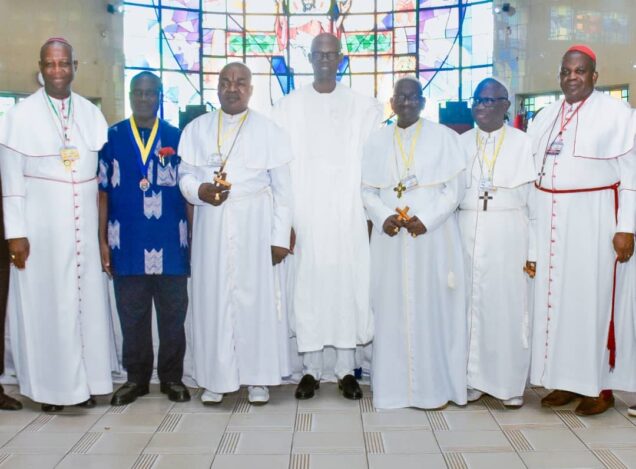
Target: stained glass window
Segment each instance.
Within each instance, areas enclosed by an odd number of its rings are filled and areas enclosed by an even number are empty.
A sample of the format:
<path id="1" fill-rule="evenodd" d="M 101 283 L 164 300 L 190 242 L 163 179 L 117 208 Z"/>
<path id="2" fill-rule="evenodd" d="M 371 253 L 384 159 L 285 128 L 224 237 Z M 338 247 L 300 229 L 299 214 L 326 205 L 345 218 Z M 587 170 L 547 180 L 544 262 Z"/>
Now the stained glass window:
<path id="1" fill-rule="evenodd" d="M 386 105 L 386 117 L 390 116 L 389 100 L 395 80 L 405 75 L 418 75 L 424 86 L 427 99 L 426 116 L 437 121 L 439 105 L 449 100 L 467 100 L 478 81 L 492 74 L 493 24 L 492 0 L 133 0 L 125 2 L 124 36 L 127 86 L 131 76 L 141 70 L 153 70 L 162 75 L 164 86 L 163 117 L 178 124 L 178 111 L 191 104 L 219 105 L 216 93 L 219 71 L 227 62 L 238 61 L 246 63 L 253 72 L 254 93 L 250 105 L 256 109 L 264 111 L 285 94 L 312 81 L 312 70 L 307 58 L 312 39 L 321 32 L 332 32 L 342 39 L 344 59 L 340 66 L 339 80 L 362 93 L 376 97 Z"/>

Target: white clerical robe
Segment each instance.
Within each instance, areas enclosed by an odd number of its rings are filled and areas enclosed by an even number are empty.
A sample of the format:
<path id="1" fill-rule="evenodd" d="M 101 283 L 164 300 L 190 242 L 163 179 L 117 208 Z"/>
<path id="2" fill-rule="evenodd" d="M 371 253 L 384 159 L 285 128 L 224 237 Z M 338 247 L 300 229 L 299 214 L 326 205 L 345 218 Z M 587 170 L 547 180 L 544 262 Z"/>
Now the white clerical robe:
<path id="1" fill-rule="evenodd" d="M 250 109 L 243 126 L 239 131 L 244 113 L 233 116 L 222 113 L 222 155 L 230 154 L 225 167 L 227 179 L 232 185 L 228 199 L 218 207 L 201 201 L 198 196 L 199 185 L 212 180 L 220 165 L 213 155 L 217 150 L 217 142 L 219 111 L 201 116 L 188 125 L 182 134 L 178 153 L 182 157 L 180 187 L 186 199 L 195 206 L 191 261 L 192 267 L 192 311 L 194 378 L 200 386 L 218 393 L 233 392 L 241 385 L 278 385 L 288 368 L 280 353 L 284 315 L 281 309 L 278 277 L 272 264 L 271 245 L 289 248 L 291 221 L 291 187 L 288 165 L 292 158 L 286 135 L 272 121 Z M 234 148 L 229 151 L 238 132 Z"/>
<path id="2" fill-rule="evenodd" d="M 407 172 L 395 144 L 393 124 L 377 132 L 367 141 L 362 167 L 363 197 L 365 206 L 374 226 L 371 241 L 371 304 L 376 324 L 373 352 L 372 370 L 373 404 L 378 408 L 418 407 L 423 408 L 438 408 L 451 400 L 460 405 L 466 404 L 466 324 L 464 274 L 460 235 L 455 212 L 465 188 L 464 176 L 465 158 L 456 133 L 444 126 L 422 119 L 421 135 L 417 141 L 411 173 L 416 175 L 418 185 L 398 198 L 394 189 Z M 394 238 L 384 234 L 382 227 L 387 218 L 406 206 L 410 207 L 408 214 L 419 218 L 428 231 L 413 239 L 404 228 Z M 416 124 L 401 132 L 405 152 L 410 148 Z"/>
<path id="3" fill-rule="evenodd" d="M 583 103 L 576 103 L 573 108 L 563 101 L 556 102 L 542 111 L 529 130 L 541 189 L 536 191 L 537 233 L 537 274 L 535 280 L 535 303 L 531 366 L 531 382 L 552 389 L 567 390 L 589 396 L 598 396 L 601 390 L 610 388 L 634 390 L 634 383 L 636 357 L 634 341 L 634 260 L 618 265 L 615 302 L 616 368 L 610 373 L 608 342 L 614 285 L 615 252 L 611 243 L 615 232 L 634 233 L 636 204 L 636 155 L 634 151 L 634 130 L 630 108 L 620 101 L 596 91 Z M 570 117 L 563 133 L 563 147 L 558 157 L 545 152 Z M 620 182 L 616 191 L 610 188 Z M 581 192 L 554 193 L 574 190 Z M 617 215 L 615 201 L 619 206 Z"/>
<path id="4" fill-rule="evenodd" d="M 2 179 L 5 234 L 7 239 L 26 237 L 30 244 L 30 253 L 23 271 L 11 266 L 8 310 L 13 358 L 22 394 L 38 402 L 60 405 L 73 405 L 87 400 L 91 394 L 106 394 L 112 391 L 111 372 L 111 329 L 106 288 L 101 268 L 97 231 L 98 226 L 97 187 L 97 154 L 107 139 L 107 125 L 100 111 L 87 100 L 76 94 L 72 94 L 72 123 L 70 131 L 70 144 L 78 148 L 80 156 L 70 169 L 65 168 L 60 155 L 60 149 L 64 143 L 61 125 L 49 103 L 45 91 L 41 89 L 11 109 L 0 122 L 0 171 Z"/>
<path id="5" fill-rule="evenodd" d="M 523 269 L 527 260 L 535 261 L 534 247 L 530 243 L 534 228 L 534 214 L 532 199 L 536 174 L 530 139 L 526 134 L 512 127 L 506 126 L 488 134 L 476 128 L 463 134 L 460 139 L 466 155 L 467 176 L 467 189 L 459 208 L 458 217 L 465 257 L 468 316 L 468 351 L 467 382 L 468 386 L 504 400 L 523 395 L 528 377 L 530 362 L 530 322 L 528 292 L 528 278 Z M 486 186 L 480 188 L 480 181 L 489 179 L 490 174 L 493 188 L 486 191 Z M 497 155 L 490 172 L 487 162 Z"/>
<path id="6" fill-rule="evenodd" d="M 369 245 L 366 221 L 360 193 L 362 147 L 371 132 L 378 127 L 381 120 L 381 107 L 375 99 L 363 96 L 339 83 L 332 93 L 319 93 L 310 85 L 295 91 L 278 102 L 273 111 L 274 120 L 289 133 L 295 158 L 290 165 L 294 198 L 293 224 L 297 240 L 289 271 L 291 287 L 290 322 L 297 339 L 299 352 L 317 351 L 328 345 L 340 348 L 354 348 L 359 344 L 367 344 L 373 338 L 373 323 L 369 308 Z"/>

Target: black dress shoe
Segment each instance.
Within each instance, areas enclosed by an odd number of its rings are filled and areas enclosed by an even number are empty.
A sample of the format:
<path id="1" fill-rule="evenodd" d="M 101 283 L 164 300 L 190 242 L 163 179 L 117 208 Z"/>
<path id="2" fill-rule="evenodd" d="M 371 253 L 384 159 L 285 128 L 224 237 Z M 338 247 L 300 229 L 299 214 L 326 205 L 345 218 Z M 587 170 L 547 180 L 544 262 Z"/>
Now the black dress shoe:
<path id="1" fill-rule="evenodd" d="M 307 399 L 313 398 L 315 394 L 315 390 L 319 389 L 320 382 L 315 379 L 312 375 L 306 373 L 302 378 L 298 384 L 295 393 L 295 397 L 302 400 Z"/>
<path id="2" fill-rule="evenodd" d="M 185 402 L 190 401 L 190 394 L 188 390 L 185 385 L 181 382 L 166 382 L 160 384 L 160 389 L 161 393 L 167 394 L 169 400 L 175 402 Z"/>
<path id="3" fill-rule="evenodd" d="M 96 407 L 97 403 L 93 396 L 92 395 L 89 399 L 81 403 L 77 404 L 76 403 L 76 407 L 79 407 L 88 409 Z"/>
<path id="4" fill-rule="evenodd" d="M 43 412 L 59 412 L 63 410 L 64 408 L 65 407 L 61 405 L 47 404 L 44 403 L 40 405 Z"/>
<path id="5" fill-rule="evenodd" d="M 119 388 L 113 395 L 111 399 L 111 405 L 115 406 L 126 405 L 135 401 L 139 397 L 148 394 L 149 390 L 149 385 L 142 385 L 132 382 L 127 382 Z"/>
<path id="6" fill-rule="evenodd" d="M 347 375 L 339 381 L 339 388 L 342 392 L 343 396 L 348 399 L 355 400 L 362 399 L 363 395 L 362 391 L 357 381 L 353 375 Z"/>
<path id="7" fill-rule="evenodd" d="M 14 398 L 6 394 L 0 385 L 0 410 L 6 410 L 13 411 L 22 409 L 22 403 Z"/>

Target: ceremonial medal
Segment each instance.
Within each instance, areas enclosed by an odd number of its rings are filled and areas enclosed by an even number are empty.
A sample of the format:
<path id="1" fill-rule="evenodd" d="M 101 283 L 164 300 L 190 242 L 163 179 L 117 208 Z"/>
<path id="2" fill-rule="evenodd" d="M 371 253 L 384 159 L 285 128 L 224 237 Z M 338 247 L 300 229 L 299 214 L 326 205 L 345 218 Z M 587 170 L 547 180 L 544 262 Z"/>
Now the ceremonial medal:
<path id="1" fill-rule="evenodd" d="M 141 191 L 145 193 L 150 187 L 150 183 L 148 179 L 144 177 L 144 178 L 141 179 L 139 183 L 139 187 L 141 190 Z"/>
<path id="2" fill-rule="evenodd" d="M 73 146 L 64 145 L 60 150 L 60 154 L 62 161 L 64 165 L 67 169 L 71 167 L 72 163 L 80 158 L 79 150 Z"/>
<path id="3" fill-rule="evenodd" d="M 561 134 L 560 133 L 550 145 L 546 152 L 547 155 L 556 156 L 558 156 L 561 152 L 563 148 L 564 144 Z"/>
<path id="4" fill-rule="evenodd" d="M 488 177 L 481 177 L 479 183 L 479 190 L 482 192 L 494 191 L 495 189 L 492 181 L 493 180 Z"/>
<path id="5" fill-rule="evenodd" d="M 209 166 L 220 167 L 223 163 L 222 155 L 219 153 L 214 153 L 208 157 L 208 164 Z"/>

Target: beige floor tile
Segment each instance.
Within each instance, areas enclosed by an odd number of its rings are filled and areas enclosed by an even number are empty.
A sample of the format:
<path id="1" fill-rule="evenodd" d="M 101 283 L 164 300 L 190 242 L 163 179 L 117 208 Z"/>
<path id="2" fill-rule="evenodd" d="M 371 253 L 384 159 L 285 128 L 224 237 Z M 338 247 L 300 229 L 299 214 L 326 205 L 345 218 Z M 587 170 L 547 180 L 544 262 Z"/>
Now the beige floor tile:
<path id="1" fill-rule="evenodd" d="M 576 429 L 574 430 L 576 434 L 582 440 L 591 448 L 595 449 L 598 448 L 636 448 L 636 428 L 598 427 L 600 428 Z"/>
<path id="2" fill-rule="evenodd" d="M 16 436 L 4 446 L 0 449 L 0 453 L 29 454 L 64 454 L 69 451 L 80 438 L 82 438 L 83 433 L 51 433 L 29 432 L 22 432 Z"/>
<path id="3" fill-rule="evenodd" d="M 263 413 L 295 413 L 298 405 L 298 400 L 294 398 L 295 386 L 283 386 L 275 387 L 273 386 L 269 388 L 270 392 L 270 400 L 266 405 L 258 406 L 250 406 L 249 413 L 254 413 L 258 414 Z"/>
<path id="4" fill-rule="evenodd" d="M 1 447 L 14 438 L 16 434 L 14 433 L 0 433 L 0 447 Z"/>
<path id="5" fill-rule="evenodd" d="M 612 449 L 611 451 L 614 455 L 618 457 L 619 460 L 629 468 L 636 468 L 636 449 Z"/>
<path id="6" fill-rule="evenodd" d="M 211 469 L 288 469 L 289 461 L 289 455 L 217 455 L 214 459 Z"/>
<path id="7" fill-rule="evenodd" d="M 357 433 L 335 432 L 330 433 L 316 432 L 298 432 L 294 434 L 292 453 L 364 453 L 365 447 L 362 433 Z"/>
<path id="8" fill-rule="evenodd" d="M 507 469 L 524 469 L 525 466 L 520 457 L 515 453 L 462 453 L 463 458 L 469 469 L 492 469 L 496 468 Z"/>
<path id="9" fill-rule="evenodd" d="M 411 454 L 406 455 L 390 454 L 372 454 L 368 455 L 369 469 L 446 469 L 447 467 L 442 454 L 419 454 L 415 455 Z"/>
<path id="10" fill-rule="evenodd" d="M 428 453 L 438 453 L 440 450 L 432 430 L 413 430 L 411 431 L 385 431 L 381 432 L 381 436 L 385 454 L 405 454 Z"/>
<path id="11" fill-rule="evenodd" d="M 158 427 L 164 419 L 164 415 L 159 413 L 151 414 L 109 414 L 104 415 L 90 430 L 94 432 L 105 432 L 144 433 L 156 431 Z"/>
<path id="12" fill-rule="evenodd" d="M 427 415 L 424 411 L 412 409 L 401 409 L 397 410 L 380 411 L 373 413 L 362 413 L 363 426 L 365 431 L 400 430 L 423 430 L 431 428 Z"/>
<path id="13" fill-rule="evenodd" d="M 152 437 L 153 433 L 101 433 L 97 440 L 86 453 L 98 455 L 109 454 L 130 454 L 139 455 Z"/>
<path id="14" fill-rule="evenodd" d="M 549 428 L 543 429 L 525 428 L 520 431 L 535 451 L 554 451 L 577 450 L 581 450 L 585 449 L 585 445 L 568 429 L 555 429 Z"/>
<path id="15" fill-rule="evenodd" d="M 340 454 L 312 454 L 309 458 L 309 469 L 368 469 L 366 455 L 362 454 L 357 454 L 353 455 L 347 454 L 346 455 Z"/>
<path id="16" fill-rule="evenodd" d="M 171 431 L 178 433 L 189 433 L 206 432 L 223 433 L 230 419 L 230 415 L 228 414 L 200 413 L 202 414 L 183 414 L 179 416 L 175 428 Z"/>
<path id="17" fill-rule="evenodd" d="M 591 451 L 583 450 L 577 451 L 548 451 L 524 452 L 519 454 L 526 465 L 529 469 L 591 469 L 604 468 L 604 466 L 594 455 Z"/>
<path id="18" fill-rule="evenodd" d="M 477 401 L 468 403 L 464 406 L 460 406 L 453 403 L 449 403 L 447 407 L 443 409 L 444 412 L 459 411 L 481 411 L 488 410 L 487 406 L 483 400 L 479 400 Z"/>
<path id="19" fill-rule="evenodd" d="M 514 410 L 504 409 L 506 410 L 493 410 L 491 413 L 496 421 L 502 426 L 521 427 L 567 427 L 564 423 L 552 409 L 535 406 L 525 405 L 524 407 Z"/>
<path id="20" fill-rule="evenodd" d="M 449 430 L 499 430 L 499 426 L 488 411 L 467 411 L 463 412 L 459 411 L 451 411 L 447 412 L 442 412 L 448 424 Z"/>
<path id="21" fill-rule="evenodd" d="M 56 468 L 57 469 L 124 469 L 132 467 L 137 458 L 137 454 L 69 454 L 64 458 Z"/>
<path id="22" fill-rule="evenodd" d="M 201 454 L 215 454 L 222 436 L 222 432 L 215 432 L 213 433 L 156 433 L 142 452 L 150 454 L 188 454 L 192 455 Z"/>
<path id="23" fill-rule="evenodd" d="M 227 431 L 235 432 L 260 430 L 268 432 L 273 431 L 285 431 L 290 432 L 294 430 L 295 414 L 291 413 L 276 413 L 272 414 L 258 413 L 248 413 L 244 414 L 233 414 L 227 426 Z"/>
<path id="24" fill-rule="evenodd" d="M 173 469 L 177 468 L 188 469 L 209 469 L 212 463 L 214 456 L 210 454 L 202 455 L 193 455 L 189 454 L 171 455 L 163 454 L 165 455 L 159 455 L 152 467 L 152 469 Z"/>
<path id="25" fill-rule="evenodd" d="M 289 454 L 292 446 L 293 433 L 280 431 L 265 431 L 255 432 L 250 431 L 240 433 L 239 439 L 233 454 L 261 454 L 278 455 Z"/>
<path id="26" fill-rule="evenodd" d="M 41 413 L 20 411 L 12 412 L 0 412 L 0 432 L 17 432 L 21 430 L 36 419 Z"/>
<path id="27" fill-rule="evenodd" d="M 512 451 L 512 448 L 504 435 L 501 431 L 455 431 L 446 430 L 442 431 L 434 431 L 442 451 L 457 452 L 474 452 L 478 451 L 497 452 L 501 452 Z"/>
<path id="28" fill-rule="evenodd" d="M 142 414 L 165 413 L 171 410 L 175 403 L 167 399 L 167 397 L 163 395 L 160 397 L 150 397 L 146 396 L 139 398 L 134 402 L 126 406 L 125 414 Z"/>
<path id="29" fill-rule="evenodd" d="M 602 414 L 592 416 L 580 417 L 578 418 L 587 428 L 610 427 L 626 427 L 630 428 L 634 426 L 629 417 L 622 414 L 616 409 L 610 409 Z"/>
<path id="30" fill-rule="evenodd" d="M 351 415 L 350 413 L 334 412 L 321 412 L 317 413 L 311 414 L 311 431 L 318 432 L 362 432 L 362 420 L 360 415 Z"/>
<path id="31" fill-rule="evenodd" d="M 345 399 L 340 393 L 335 383 L 321 383 L 320 389 L 316 390 L 316 394 L 314 398 L 305 400 L 298 401 L 298 412 L 340 411 L 347 412 L 360 412 L 359 401 Z M 363 393 L 368 390 L 368 387 L 363 387 Z"/>
<path id="32" fill-rule="evenodd" d="M 44 454 L 40 455 L 32 454 L 13 454 L 0 465 L 0 468 L 5 469 L 53 469 L 63 459 L 63 454 Z"/>
<path id="33" fill-rule="evenodd" d="M 52 419 L 42 425 L 33 425 L 40 432 L 58 432 L 63 433 L 76 432 L 80 432 L 84 433 L 90 430 L 94 425 L 103 416 L 98 414 L 63 414 L 61 415 L 54 415 Z"/>

